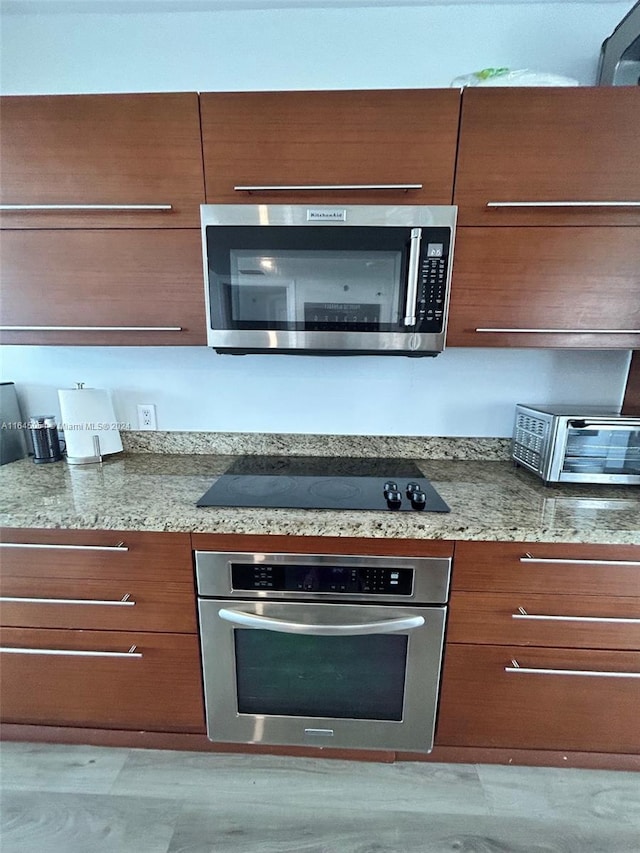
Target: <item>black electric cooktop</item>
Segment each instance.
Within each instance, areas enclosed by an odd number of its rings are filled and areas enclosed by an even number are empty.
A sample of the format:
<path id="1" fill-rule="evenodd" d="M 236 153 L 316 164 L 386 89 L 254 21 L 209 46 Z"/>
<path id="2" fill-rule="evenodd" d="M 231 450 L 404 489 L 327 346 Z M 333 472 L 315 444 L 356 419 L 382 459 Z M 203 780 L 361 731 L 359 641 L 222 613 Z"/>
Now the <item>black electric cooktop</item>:
<path id="1" fill-rule="evenodd" d="M 449 508 L 415 464 L 405 459 L 255 456 L 239 457 L 198 501 L 198 507 L 216 506 L 237 507 L 407 511 L 418 512 L 450 512 Z"/>

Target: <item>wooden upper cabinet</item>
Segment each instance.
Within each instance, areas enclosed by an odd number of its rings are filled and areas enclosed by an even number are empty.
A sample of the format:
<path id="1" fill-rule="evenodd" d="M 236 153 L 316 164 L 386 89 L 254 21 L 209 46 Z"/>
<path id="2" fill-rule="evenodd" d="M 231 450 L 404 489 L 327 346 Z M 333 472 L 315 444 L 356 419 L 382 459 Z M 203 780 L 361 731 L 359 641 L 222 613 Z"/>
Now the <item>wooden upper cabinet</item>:
<path id="1" fill-rule="evenodd" d="M 197 227 L 199 223 L 199 206 L 204 200 L 198 97 L 196 93 L 155 94 L 46 96 L 4 96 L 0 102 L 0 205 L 34 205 L 27 211 L 0 209 L 2 228 L 154 227 Z M 100 210 L 92 207 L 110 205 L 114 209 Z M 151 205 L 151 210 L 135 209 L 140 205 Z M 75 204 L 78 209 L 64 209 Z"/>
<path id="2" fill-rule="evenodd" d="M 448 346 L 616 348 L 640 349 L 640 227 L 619 228 L 603 226 L 598 228 L 582 227 L 553 228 L 549 227 L 458 227 L 455 249 L 447 341 Z"/>
<path id="3" fill-rule="evenodd" d="M 601 88 L 515 88 L 467 89 L 463 93 L 459 150 L 454 202 L 459 206 L 459 225 L 520 225 L 543 224 L 553 225 L 640 224 L 640 89 L 631 87 Z M 613 202 L 636 203 L 635 207 L 616 206 Z M 582 203 L 564 208 L 556 203 Z M 490 207 L 495 203 L 519 206 Z"/>
<path id="4" fill-rule="evenodd" d="M 108 345 L 206 345 L 205 312 L 200 231 L 196 229 L 142 229 L 60 230 L 5 230 L 0 236 L 0 279 L 3 291 L 0 312 L 3 342 L 9 344 Z"/>
<path id="5" fill-rule="evenodd" d="M 267 92 L 253 93 L 205 93 L 200 95 L 207 203 L 263 203 L 440 204 L 451 204 L 461 95 L 455 90 L 371 90 L 363 91 Z M 240 190 L 236 187 L 275 187 L 319 187 L 323 190 Z M 421 187 L 409 189 L 374 189 L 383 185 L 416 185 Z M 356 185 L 356 189 L 325 189 L 331 187 Z"/>

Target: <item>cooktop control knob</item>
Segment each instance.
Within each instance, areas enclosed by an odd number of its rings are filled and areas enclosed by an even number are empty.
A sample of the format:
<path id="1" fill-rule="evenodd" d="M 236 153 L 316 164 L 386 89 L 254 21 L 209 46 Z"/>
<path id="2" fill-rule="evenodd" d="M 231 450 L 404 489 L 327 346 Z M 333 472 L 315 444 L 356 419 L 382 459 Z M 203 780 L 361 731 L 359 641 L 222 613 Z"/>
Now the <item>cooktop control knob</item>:
<path id="1" fill-rule="evenodd" d="M 383 488 L 384 492 L 386 498 L 387 497 L 387 493 L 391 491 L 397 491 L 398 487 L 396 482 L 392 481 L 386 481 Z"/>
<path id="2" fill-rule="evenodd" d="M 385 495 L 387 502 L 388 507 L 392 509 L 397 509 L 401 506 L 402 500 L 402 496 L 400 491 L 391 489 L 385 491 Z"/>
<path id="3" fill-rule="evenodd" d="M 411 504 L 414 509 L 424 509 L 426 505 L 426 494 L 421 490 L 416 490 L 411 495 Z"/>
<path id="4" fill-rule="evenodd" d="M 421 491 L 421 486 L 417 483 L 413 482 L 409 482 L 406 486 L 406 494 L 408 498 L 411 498 L 414 493 Z"/>

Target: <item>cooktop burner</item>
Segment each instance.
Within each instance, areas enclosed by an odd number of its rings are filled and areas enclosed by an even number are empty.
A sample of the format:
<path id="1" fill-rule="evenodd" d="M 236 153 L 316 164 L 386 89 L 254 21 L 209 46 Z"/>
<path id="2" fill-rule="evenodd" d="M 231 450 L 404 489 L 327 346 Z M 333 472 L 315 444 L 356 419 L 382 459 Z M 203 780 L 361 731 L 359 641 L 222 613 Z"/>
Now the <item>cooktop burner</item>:
<path id="1" fill-rule="evenodd" d="M 247 456 L 236 460 L 202 497 L 197 503 L 198 507 L 215 506 L 242 507 L 446 512 L 451 510 L 412 461 L 404 459 L 390 459 L 306 457 Z"/>

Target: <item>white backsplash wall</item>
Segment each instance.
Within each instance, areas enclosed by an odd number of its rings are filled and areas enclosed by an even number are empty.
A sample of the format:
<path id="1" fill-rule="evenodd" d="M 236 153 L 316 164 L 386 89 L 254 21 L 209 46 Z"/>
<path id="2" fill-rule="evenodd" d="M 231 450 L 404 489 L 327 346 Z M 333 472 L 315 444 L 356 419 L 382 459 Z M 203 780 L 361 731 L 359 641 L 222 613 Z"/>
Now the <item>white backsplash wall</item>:
<path id="1" fill-rule="evenodd" d="M 111 389 L 117 420 L 137 429 L 137 403 L 154 403 L 157 408 L 157 425 L 159 430 L 377 435 L 510 436 L 516 403 L 559 403 L 620 407 L 629 352 L 501 349 L 450 349 L 435 358 L 358 356 L 350 357 L 278 356 L 222 356 L 207 348 L 101 348 L 23 347 L 4 347 L 1 380 L 16 382 L 23 415 L 60 414 L 56 389 L 74 386 L 78 380 L 91 387 Z"/>
<path id="2" fill-rule="evenodd" d="M 108 0 L 16 3 L 0 0 L 0 92 L 7 94 L 52 94 L 56 93 L 446 87 L 455 76 L 490 66 L 524 67 L 568 75 L 590 86 L 595 80 L 600 45 L 631 7 L 633 2 L 542 2 L 383 4 L 322 8 L 314 1 L 309 8 L 233 9 L 234 2 L 174 3 L 174 8 L 209 7 L 210 11 L 168 12 L 170 3 Z M 159 429 L 348 434 L 397 434 L 509 436 L 515 402 L 559 402 L 620 406 L 629 357 L 627 352 L 588 352 L 450 349 L 435 359 L 364 357 L 347 358 L 220 356 L 204 348 L 114 348 L 4 347 L 1 356 L 2 378 L 17 383 L 24 414 L 59 413 L 56 390 L 82 380 L 89 386 L 113 389 L 117 417 L 136 428 L 136 403 L 155 403 Z"/>

